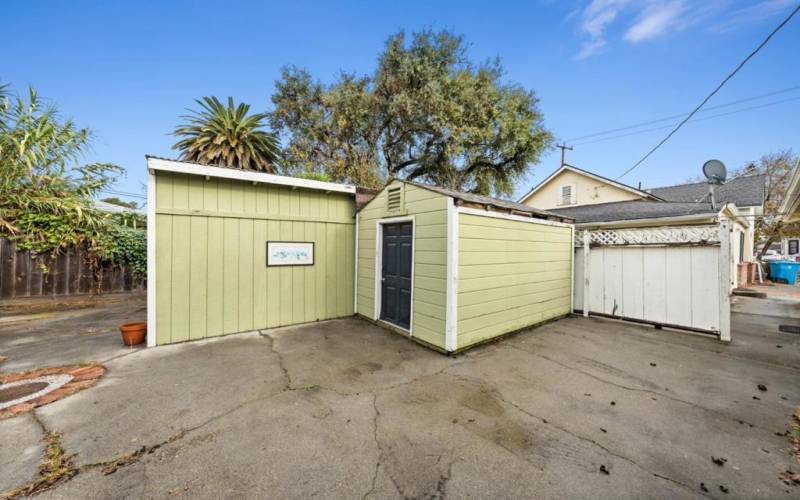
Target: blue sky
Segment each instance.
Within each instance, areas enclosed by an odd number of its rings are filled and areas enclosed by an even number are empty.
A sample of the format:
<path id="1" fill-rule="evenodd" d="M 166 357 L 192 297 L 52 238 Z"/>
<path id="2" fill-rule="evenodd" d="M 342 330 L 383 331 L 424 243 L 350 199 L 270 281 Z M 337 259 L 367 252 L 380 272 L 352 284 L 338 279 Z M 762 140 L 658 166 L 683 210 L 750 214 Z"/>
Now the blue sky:
<path id="1" fill-rule="evenodd" d="M 117 190 L 144 193 L 145 153 L 173 157 L 171 131 L 193 99 L 206 95 L 232 96 L 265 111 L 282 65 L 300 65 L 324 81 L 331 81 L 340 70 L 371 73 L 386 37 L 399 30 L 447 29 L 466 36 L 473 60 L 501 57 L 508 80 L 537 91 L 547 126 L 560 139 L 569 139 L 689 111 L 798 4 L 798 0 L 739 1 L 735 0 L 624 0 L 497 2 L 396 2 L 136 1 L 6 1 L 0 43 L 4 50 L 0 80 L 21 92 L 30 83 L 75 121 L 96 131 L 95 148 L 87 160 L 111 161 L 128 168 L 127 176 L 118 180 Z M 709 103 L 709 107 L 778 91 L 785 92 L 702 113 L 699 118 L 758 107 L 688 124 L 650 159 L 621 181 L 648 187 L 676 183 L 699 174 L 703 161 L 717 157 L 732 167 L 785 148 L 800 149 L 800 71 L 797 66 L 800 15 L 789 24 Z M 576 141 L 567 161 L 611 178 L 620 175 L 670 130 L 661 129 L 630 135 L 628 131 Z M 558 150 L 548 153 L 517 188 L 520 195 L 559 166 Z M 668 121 L 644 127 L 650 129 L 674 123 Z"/>

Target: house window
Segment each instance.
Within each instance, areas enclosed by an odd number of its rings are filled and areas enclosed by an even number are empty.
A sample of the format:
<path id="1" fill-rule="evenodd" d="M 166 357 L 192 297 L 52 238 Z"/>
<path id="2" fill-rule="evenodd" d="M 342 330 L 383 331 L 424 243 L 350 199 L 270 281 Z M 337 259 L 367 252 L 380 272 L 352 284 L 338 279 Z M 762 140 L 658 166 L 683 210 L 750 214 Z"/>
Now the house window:
<path id="1" fill-rule="evenodd" d="M 565 185 L 562 185 L 560 189 L 559 205 L 571 205 L 576 203 L 576 195 L 575 197 L 576 186 L 573 184 L 569 184 Z"/>
<path id="2" fill-rule="evenodd" d="M 789 240 L 788 243 L 788 254 L 790 255 L 794 255 L 798 253 L 799 253 L 799 246 L 800 240 Z"/>

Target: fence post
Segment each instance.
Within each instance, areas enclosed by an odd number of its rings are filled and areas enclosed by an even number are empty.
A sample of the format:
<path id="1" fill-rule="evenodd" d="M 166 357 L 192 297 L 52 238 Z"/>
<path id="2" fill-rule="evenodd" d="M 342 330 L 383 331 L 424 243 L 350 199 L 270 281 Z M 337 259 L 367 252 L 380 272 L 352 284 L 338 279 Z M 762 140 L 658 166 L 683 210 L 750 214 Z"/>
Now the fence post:
<path id="1" fill-rule="evenodd" d="M 718 266 L 719 272 L 719 316 L 720 340 L 727 342 L 731 342 L 730 316 L 731 258 L 730 235 L 730 221 L 722 219 L 719 224 L 719 235 L 720 245 Z"/>
<path id="2" fill-rule="evenodd" d="M 590 301 L 590 295 L 589 297 L 590 289 L 590 248 L 591 236 L 589 230 L 583 230 L 583 250 L 584 254 L 583 259 L 584 268 L 583 299 L 583 313 L 584 317 L 589 317 Z"/>

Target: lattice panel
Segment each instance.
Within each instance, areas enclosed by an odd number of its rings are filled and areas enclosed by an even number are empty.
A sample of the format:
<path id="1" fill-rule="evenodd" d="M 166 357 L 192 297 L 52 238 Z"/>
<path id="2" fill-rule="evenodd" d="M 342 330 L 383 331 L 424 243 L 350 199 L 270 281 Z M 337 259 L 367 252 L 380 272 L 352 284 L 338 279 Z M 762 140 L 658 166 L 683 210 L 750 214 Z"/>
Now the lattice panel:
<path id="1" fill-rule="evenodd" d="M 605 229 L 589 231 L 591 245 L 604 246 L 631 245 L 707 244 L 714 244 L 719 243 L 719 227 L 715 225 L 697 226 L 658 227 L 644 228 L 620 229 Z M 582 247 L 585 230 L 577 230 L 575 234 L 575 247 Z"/>

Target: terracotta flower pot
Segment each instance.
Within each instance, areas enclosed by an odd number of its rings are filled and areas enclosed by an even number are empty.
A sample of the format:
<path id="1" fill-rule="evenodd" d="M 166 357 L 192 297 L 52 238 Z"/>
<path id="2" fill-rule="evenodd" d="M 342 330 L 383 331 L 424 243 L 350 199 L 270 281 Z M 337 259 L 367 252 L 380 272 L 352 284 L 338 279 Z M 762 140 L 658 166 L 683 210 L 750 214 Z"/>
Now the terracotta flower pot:
<path id="1" fill-rule="evenodd" d="M 124 324 L 119 327 L 124 345 L 129 346 L 138 345 L 144 341 L 146 336 L 147 326 L 147 322 L 135 322 Z"/>

